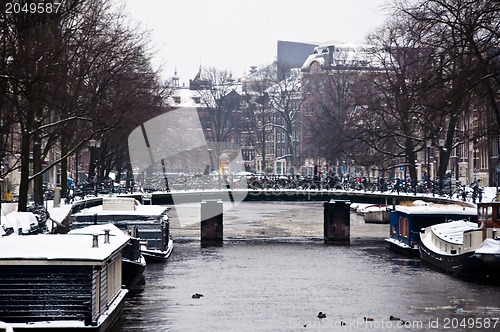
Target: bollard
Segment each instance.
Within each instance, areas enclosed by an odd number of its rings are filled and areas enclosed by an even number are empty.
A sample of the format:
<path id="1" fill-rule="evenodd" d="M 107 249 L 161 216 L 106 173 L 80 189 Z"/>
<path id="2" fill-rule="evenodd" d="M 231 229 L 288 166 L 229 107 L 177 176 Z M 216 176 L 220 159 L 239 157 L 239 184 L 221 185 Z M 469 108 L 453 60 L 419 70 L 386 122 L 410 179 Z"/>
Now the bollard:
<path id="1" fill-rule="evenodd" d="M 61 197 L 61 189 L 60 187 L 56 187 L 54 191 L 53 206 L 54 207 L 60 207 Z"/>
<path id="2" fill-rule="evenodd" d="M 324 202 L 324 241 L 328 244 L 334 243 L 345 244 L 350 242 L 350 201 L 342 200 L 331 200 L 328 202 Z"/>
<path id="3" fill-rule="evenodd" d="M 201 242 L 202 246 L 207 245 L 221 245 L 223 241 L 223 202 L 220 200 L 205 200 L 201 202 Z"/>

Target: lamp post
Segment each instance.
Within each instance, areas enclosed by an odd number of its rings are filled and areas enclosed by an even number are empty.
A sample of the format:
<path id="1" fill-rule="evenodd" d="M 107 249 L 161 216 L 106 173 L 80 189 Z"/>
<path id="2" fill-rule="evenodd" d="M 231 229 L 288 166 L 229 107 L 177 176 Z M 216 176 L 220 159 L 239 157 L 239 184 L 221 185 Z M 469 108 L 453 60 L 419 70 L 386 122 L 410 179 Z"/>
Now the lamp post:
<path id="1" fill-rule="evenodd" d="M 92 139 L 88 142 L 89 151 L 90 153 L 90 157 L 89 168 L 88 177 L 90 181 L 94 181 L 94 189 L 97 189 L 98 175 L 98 164 L 97 166 L 98 160 L 98 156 L 96 156 L 96 150 L 100 148 L 100 141 Z"/>
<path id="2" fill-rule="evenodd" d="M 474 182 L 476 182 L 477 168 L 476 157 L 477 159 L 477 139 L 473 139 L 473 174 Z"/>

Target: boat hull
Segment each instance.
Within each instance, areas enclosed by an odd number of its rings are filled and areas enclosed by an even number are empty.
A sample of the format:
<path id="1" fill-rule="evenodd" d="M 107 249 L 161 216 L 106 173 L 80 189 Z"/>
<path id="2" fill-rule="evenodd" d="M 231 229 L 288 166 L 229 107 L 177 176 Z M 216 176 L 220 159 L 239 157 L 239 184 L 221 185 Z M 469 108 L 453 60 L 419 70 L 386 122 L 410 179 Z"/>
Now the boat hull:
<path id="1" fill-rule="evenodd" d="M 173 250 L 174 241 L 170 238 L 168 241 L 166 250 L 152 249 L 141 249 L 141 252 L 145 259 L 147 263 L 160 263 L 166 261 L 170 256 Z"/>
<path id="2" fill-rule="evenodd" d="M 124 285 L 128 288 L 136 288 L 136 287 L 144 284 L 144 273 L 146 266 L 146 262 L 143 256 L 142 261 L 133 261 L 126 259 L 122 259 L 122 281 Z"/>
<path id="3" fill-rule="evenodd" d="M 481 261 L 475 256 L 474 252 L 470 252 L 454 255 L 443 255 L 433 251 L 426 246 L 424 242 L 421 242 L 419 246 L 420 259 L 439 270 L 458 276 L 469 278 L 476 278 L 481 277 L 480 271 Z"/>
<path id="4" fill-rule="evenodd" d="M 366 224 L 367 223 L 384 224 L 389 224 L 390 222 L 390 211 L 386 210 L 379 210 L 375 211 L 370 211 L 364 212 L 363 216 Z"/>
<path id="5" fill-rule="evenodd" d="M 407 256 L 411 258 L 418 258 L 420 254 L 419 251 L 418 246 L 411 247 L 406 244 L 392 238 L 388 238 L 384 240 L 389 244 L 389 249 L 394 252 Z"/>

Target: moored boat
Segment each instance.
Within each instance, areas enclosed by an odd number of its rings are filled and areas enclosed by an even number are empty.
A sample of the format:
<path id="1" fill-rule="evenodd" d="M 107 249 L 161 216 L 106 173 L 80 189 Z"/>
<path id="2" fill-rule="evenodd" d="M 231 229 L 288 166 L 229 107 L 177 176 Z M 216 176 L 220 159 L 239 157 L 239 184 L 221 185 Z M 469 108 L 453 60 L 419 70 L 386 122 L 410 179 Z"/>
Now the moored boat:
<path id="1" fill-rule="evenodd" d="M 413 257 L 419 256 L 420 230 L 426 227 L 445 222 L 455 220 L 466 220 L 472 222 L 477 222 L 477 211 L 474 207 L 454 204 L 435 204 L 419 200 L 412 202 L 403 202 L 399 205 L 395 206 L 390 215 L 390 225 L 389 236 L 386 240 L 389 244 L 389 248 L 394 251 Z"/>
<path id="2" fill-rule="evenodd" d="M 500 230 L 500 202 L 477 203 L 477 213 L 478 219 L 477 223 L 469 223 L 465 221 L 458 221 L 439 224 L 422 229 L 420 235 L 421 242 L 420 249 L 421 259 L 437 268 L 456 275 L 468 278 L 496 283 L 500 283 L 500 241 L 497 235 Z"/>
<path id="3" fill-rule="evenodd" d="M 475 250 L 482 244 L 482 231 L 477 224 L 461 220 L 438 224 L 424 228 L 420 234 L 420 243 L 419 247 L 421 259 L 438 269 L 452 274 L 470 278 L 479 277 L 481 262 L 475 255 Z"/>
<path id="4" fill-rule="evenodd" d="M 362 214 L 365 222 L 366 223 L 387 224 L 390 223 L 390 211 L 387 205 L 371 205 L 366 207 L 362 210 Z"/>
<path id="5" fill-rule="evenodd" d="M 168 208 L 163 206 L 153 205 L 142 205 L 133 198 L 123 197 L 108 197 L 103 199 L 103 204 L 82 210 L 72 215 L 71 229 L 74 229 L 94 224 L 111 223 L 132 236 L 139 239 L 142 254 L 148 263 L 165 261 L 170 255 L 173 249 L 174 242 L 170 234 L 169 223 Z"/>
<path id="6" fill-rule="evenodd" d="M 0 239 L 0 320 L 10 325 L 15 331 L 22 330 L 38 331 L 63 330 L 108 331 L 119 321 L 127 292 L 122 286 L 122 251 L 129 241 L 122 237 L 111 237 L 108 242 L 104 234 L 95 234 L 91 236 L 84 236 L 80 234 L 43 234 L 30 236 L 8 236 Z"/>

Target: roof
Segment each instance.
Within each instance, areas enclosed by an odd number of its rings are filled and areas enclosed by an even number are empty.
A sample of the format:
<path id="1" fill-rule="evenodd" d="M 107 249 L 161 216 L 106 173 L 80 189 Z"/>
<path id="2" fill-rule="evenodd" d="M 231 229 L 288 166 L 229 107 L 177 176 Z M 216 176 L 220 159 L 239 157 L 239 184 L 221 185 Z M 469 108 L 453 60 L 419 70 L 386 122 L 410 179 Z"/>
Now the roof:
<path id="1" fill-rule="evenodd" d="M 416 201 L 411 205 L 397 205 L 394 210 L 410 215 L 450 215 L 477 216 L 477 209 L 475 208 L 463 206 L 455 204 L 441 204 L 429 203 L 421 201 Z"/>
<path id="2" fill-rule="evenodd" d="M 108 223 L 103 225 L 96 225 L 91 228 L 87 228 L 86 234 L 45 234 L 21 236 L 8 236 L 0 238 L 0 260 L 11 260 L 41 260 L 58 261 L 62 260 L 67 261 L 90 261 L 92 262 L 105 260 L 117 251 L 122 249 L 129 241 L 129 237 L 122 233 L 123 236 L 110 235 L 110 243 L 104 243 L 104 229 L 113 229 L 116 227 Z M 93 247 L 93 236 L 89 234 L 98 234 L 98 247 Z"/>
<path id="3" fill-rule="evenodd" d="M 464 232 L 480 229 L 477 224 L 461 220 L 438 224 L 431 226 L 431 229 L 434 235 L 447 242 L 454 244 L 463 244 L 463 238 Z"/>
<path id="4" fill-rule="evenodd" d="M 80 216 L 84 215 L 86 216 L 90 215 L 107 216 L 115 215 L 126 216 L 137 216 L 144 217 L 155 218 L 163 214 L 168 208 L 164 206 L 156 205 L 136 205 L 134 210 L 103 210 L 103 205 L 98 205 L 100 206 L 96 206 L 81 210 L 80 212 L 73 214 L 73 216 Z"/>
<path id="5" fill-rule="evenodd" d="M 476 254 L 481 255 L 500 255 L 500 239 L 494 239 L 488 238 L 486 239 L 485 239 L 481 246 L 475 251 Z"/>

